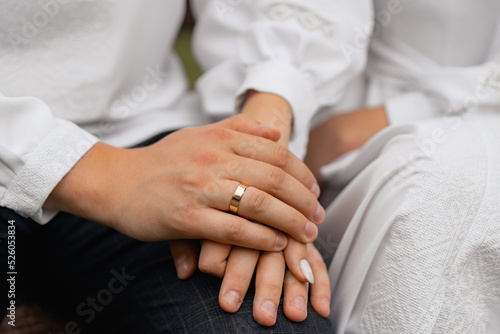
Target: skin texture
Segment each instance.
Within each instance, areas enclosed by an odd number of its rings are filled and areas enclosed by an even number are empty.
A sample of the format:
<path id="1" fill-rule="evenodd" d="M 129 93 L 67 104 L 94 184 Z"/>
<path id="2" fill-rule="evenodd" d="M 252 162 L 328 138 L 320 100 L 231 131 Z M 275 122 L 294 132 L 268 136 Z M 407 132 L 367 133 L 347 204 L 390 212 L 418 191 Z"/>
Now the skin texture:
<path id="1" fill-rule="evenodd" d="M 225 311 L 233 313 L 238 310 L 249 286 L 254 270 L 256 274 L 256 290 L 253 313 L 256 321 L 265 326 L 272 326 L 276 323 L 277 309 L 282 291 L 284 291 L 284 310 L 287 317 L 294 321 L 303 321 L 307 316 L 307 306 L 309 285 L 300 268 L 300 260 L 307 260 L 316 279 L 315 284 L 311 286 L 311 302 L 314 309 L 322 316 L 327 316 L 330 311 L 330 286 L 326 266 L 312 243 L 303 243 L 289 236 L 287 246 L 284 251 L 274 252 L 260 252 L 250 249 L 221 244 L 213 241 L 203 240 L 198 265 L 201 271 L 223 279 L 219 296 L 220 305 Z M 280 131 L 281 136 L 278 142 L 286 148 L 290 136 L 292 117 L 292 111 L 287 102 L 279 96 L 251 91 L 248 95 L 242 113 Z M 189 251 L 182 241 L 171 243 L 172 251 L 177 253 L 177 248 L 183 248 L 184 259 L 189 258 L 188 263 L 175 263 L 180 278 L 188 278 L 194 271 L 192 264 L 197 259 L 197 251 L 193 246 Z M 287 203 L 302 213 L 305 209 L 302 198 L 293 192 L 288 194 Z M 317 224 L 323 223 L 325 212 L 319 204 L 311 221 Z M 240 216 L 245 213 L 241 202 L 239 212 Z M 319 196 L 319 189 L 313 189 L 314 196 Z M 273 207 L 270 212 L 277 208 Z"/>
<path id="2" fill-rule="evenodd" d="M 46 207 L 68 212 L 106 225 L 136 239 L 147 241 L 182 239 L 208 239 L 255 249 L 275 251 L 281 250 L 287 245 L 286 235 L 276 230 L 281 230 L 304 242 L 313 241 L 317 235 L 316 224 L 308 223 L 314 216 L 318 203 L 310 189 L 316 181 L 305 165 L 274 141 L 279 139 L 279 132 L 264 127 L 242 115 L 213 125 L 181 130 L 146 148 L 125 150 L 98 143 L 88 152 L 60 182 L 46 201 Z M 256 187 L 249 187 L 241 203 L 246 216 L 240 217 L 226 213 L 228 203 L 239 182 L 233 180 L 239 180 Z M 283 202 L 293 192 L 299 193 L 306 199 L 304 214 Z M 266 208 L 277 207 L 271 215 Z M 253 223 L 249 220 L 263 221 L 264 225 Z M 280 217 L 289 217 L 287 224 Z M 260 135 L 256 137 L 242 132 Z"/>
<path id="3" fill-rule="evenodd" d="M 389 125 L 385 109 L 382 105 L 381 107 L 362 109 L 344 114 L 332 116 L 325 122 L 311 131 L 309 140 L 307 156 L 304 160 L 315 176 L 319 180 L 320 178 L 319 169 L 344 154 L 360 147 L 377 132 Z"/>

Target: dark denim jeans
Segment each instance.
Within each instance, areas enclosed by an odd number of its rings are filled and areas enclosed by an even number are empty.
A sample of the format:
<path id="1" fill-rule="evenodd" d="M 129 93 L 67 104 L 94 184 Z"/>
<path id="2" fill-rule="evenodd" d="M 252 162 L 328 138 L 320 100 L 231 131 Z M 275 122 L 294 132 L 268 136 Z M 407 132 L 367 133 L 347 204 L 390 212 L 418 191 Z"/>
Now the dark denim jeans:
<path id="1" fill-rule="evenodd" d="M 218 304 L 218 296 L 221 280 L 199 272 L 189 279 L 182 281 L 177 278 L 168 242 L 145 243 L 134 240 L 106 227 L 66 213 L 60 213 L 47 225 L 39 225 L 30 219 L 25 219 L 9 209 L 0 208 L 0 261 L 2 286 L 0 302 L 0 309 L 5 313 L 7 298 L 7 226 L 8 220 L 15 220 L 16 238 L 16 295 L 22 294 L 38 302 L 67 321 L 68 333 L 329 333 L 329 321 L 317 315 L 310 306 L 308 318 L 303 323 L 295 323 L 288 320 L 280 307 L 276 326 L 269 328 L 258 325 L 252 316 L 253 283 L 240 310 L 234 314 L 225 313 Z"/>

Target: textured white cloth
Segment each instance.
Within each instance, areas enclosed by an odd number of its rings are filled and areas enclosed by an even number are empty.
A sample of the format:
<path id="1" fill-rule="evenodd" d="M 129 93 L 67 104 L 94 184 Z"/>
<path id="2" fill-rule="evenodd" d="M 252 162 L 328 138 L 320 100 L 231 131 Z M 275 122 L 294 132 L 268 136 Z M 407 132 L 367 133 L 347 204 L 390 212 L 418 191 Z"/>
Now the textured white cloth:
<path id="1" fill-rule="evenodd" d="M 351 22 L 363 23 L 370 18 L 370 0 L 302 1 L 192 1 L 198 19 L 193 46 L 196 56 L 205 73 L 197 85 L 197 94 L 188 94 L 187 83 L 181 64 L 172 48 L 185 11 L 185 0 L 118 0 L 46 0 L 34 1 L 0 0 L 0 140 L 0 205 L 32 217 L 39 222 L 46 222 L 55 214 L 42 208 L 44 201 L 59 181 L 97 140 L 121 147 L 131 146 L 159 132 L 207 123 L 211 116 L 227 116 L 237 111 L 242 97 L 249 88 L 281 95 L 291 104 L 294 114 L 293 142 L 290 147 L 299 157 L 304 154 L 310 120 L 318 106 L 335 105 L 342 97 L 347 83 L 363 69 L 366 58 L 363 54 L 354 62 L 345 62 L 339 44 L 354 37 L 354 31 L 340 28 Z"/>
<path id="2" fill-rule="evenodd" d="M 500 323 L 500 157 L 500 25 L 500 3 L 494 0 L 468 1 L 396 1 L 374 0 L 375 17 L 381 22 L 371 40 L 370 51 L 362 97 L 357 97 L 360 106 L 385 104 L 391 125 L 373 137 L 360 149 L 341 157 L 322 170 L 323 177 L 330 182 L 326 193 L 342 190 L 328 207 L 325 223 L 320 227 L 319 248 L 328 258 L 333 293 L 331 318 L 337 333 L 497 333 Z M 398 9 L 387 19 L 391 4 L 399 3 Z M 345 104 L 354 107 L 353 100 Z"/>

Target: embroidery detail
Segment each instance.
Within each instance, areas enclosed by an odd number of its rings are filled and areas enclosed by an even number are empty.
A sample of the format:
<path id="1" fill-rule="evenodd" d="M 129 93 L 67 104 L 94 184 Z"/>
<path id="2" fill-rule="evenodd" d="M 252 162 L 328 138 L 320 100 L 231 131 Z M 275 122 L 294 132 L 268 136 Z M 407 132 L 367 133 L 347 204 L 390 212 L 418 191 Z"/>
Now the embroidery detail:
<path id="1" fill-rule="evenodd" d="M 493 91 L 500 91 L 500 60 L 499 60 L 492 63 L 488 72 L 482 84 L 483 87 Z"/>
<path id="2" fill-rule="evenodd" d="M 337 31 L 337 26 L 332 22 L 318 15 L 311 10 L 298 4 L 280 3 L 274 3 L 262 10 L 263 17 L 272 21 L 284 21 L 293 20 L 299 23 L 304 29 L 312 31 L 320 31 L 327 39 L 334 39 Z"/>
<path id="3" fill-rule="evenodd" d="M 359 324 L 362 333 L 484 333 L 487 327 L 489 314 L 492 307 L 500 303 L 500 285 L 497 280 L 500 275 L 500 208 L 498 204 L 500 189 L 500 180 L 493 166 L 500 165 L 499 158 L 477 148 L 497 144 L 500 140 L 500 135 L 490 135 L 481 142 L 481 135 L 464 125 L 459 134 L 453 137 L 453 145 L 446 145 L 434 158 L 423 161 L 423 172 L 415 176 L 415 186 L 400 209 L 388 234 L 384 253 L 374 263 L 377 276 L 372 284 Z"/>

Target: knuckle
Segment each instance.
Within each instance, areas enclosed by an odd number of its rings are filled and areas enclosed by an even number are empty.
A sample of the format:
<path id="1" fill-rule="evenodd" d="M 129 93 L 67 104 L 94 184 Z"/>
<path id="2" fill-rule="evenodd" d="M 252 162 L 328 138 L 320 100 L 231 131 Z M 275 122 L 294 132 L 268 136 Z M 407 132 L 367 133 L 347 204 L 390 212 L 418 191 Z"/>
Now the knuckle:
<path id="1" fill-rule="evenodd" d="M 274 147 L 276 147 L 274 151 L 273 158 L 274 156 L 274 164 L 278 167 L 282 168 L 286 166 L 287 166 L 288 163 L 290 158 L 290 153 L 287 148 L 279 144 Z"/>
<path id="2" fill-rule="evenodd" d="M 260 212 L 264 211 L 266 208 L 266 198 L 265 193 L 257 190 L 255 190 L 250 192 L 247 197 L 248 203 L 248 205 L 253 211 Z"/>
<path id="3" fill-rule="evenodd" d="M 243 282 L 249 281 L 250 277 L 246 274 L 240 272 L 234 271 L 231 272 L 227 271 L 229 272 L 225 274 L 230 277 L 230 283 L 232 283 L 232 287 L 236 287 Z"/>
<path id="4" fill-rule="evenodd" d="M 215 276 L 219 277 L 223 275 L 224 267 L 224 263 L 218 263 L 206 258 L 200 258 L 199 260 L 198 267 L 201 272 Z"/>
<path id="5" fill-rule="evenodd" d="M 180 223 L 180 226 L 185 226 L 187 222 L 188 223 L 192 223 L 198 219 L 198 210 L 195 206 L 191 205 L 185 205 L 178 208 L 176 217 L 178 222 Z"/>
<path id="6" fill-rule="evenodd" d="M 184 186 L 187 186 L 187 188 L 193 188 L 197 189 L 205 187 L 210 182 L 210 178 L 207 174 L 199 173 L 188 173 L 190 174 L 186 174 L 182 182 Z"/>
<path id="7" fill-rule="evenodd" d="M 306 212 L 312 217 L 316 212 L 316 211 L 318 208 L 318 202 L 314 196 L 313 195 L 309 195 L 304 202 L 306 202 L 304 204 Z"/>
<path id="8" fill-rule="evenodd" d="M 208 165 L 216 164 L 219 160 L 220 159 L 220 155 L 218 153 L 204 150 L 205 151 L 200 151 L 194 154 L 192 158 L 192 159 L 195 164 Z"/>
<path id="9" fill-rule="evenodd" d="M 220 128 L 212 128 L 207 130 L 206 134 L 209 139 L 216 141 L 223 141 L 228 140 L 232 138 L 232 136 L 231 132 L 226 129 Z"/>
<path id="10" fill-rule="evenodd" d="M 211 274 L 212 272 L 212 267 L 213 263 L 209 260 L 200 258 L 198 263 L 198 267 L 200 271 L 204 273 Z"/>
<path id="11" fill-rule="evenodd" d="M 226 235 L 226 238 L 232 241 L 239 240 L 241 240 L 244 236 L 245 230 L 244 232 L 244 227 L 243 223 L 238 220 L 232 220 L 226 227 L 225 231 Z"/>
<path id="12" fill-rule="evenodd" d="M 283 170 L 279 168 L 274 167 L 270 169 L 268 180 L 269 178 L 270 185 L 274 187 L 274 188 L 278 188 L 281 187 L 285 180 L 287 175 Z"/>
<path id="13" fill-rule="evenodd" d="M 297 213 L 292 213 L 294 214 L 291 214 L 288 220 L 288 225 L 293 228 L 296 229 L 301 229 L 305 228 L 305 220 L 303 216 L 301 214 Z"/>
<path id="14" fill-rule="evenodd" d="M 275 252 L 267 252 L 266 255 L 269 258 L 274 262 L 272 263 L 280 264 L 284 265 L 285 263 L 283 252 L 284 251 L 277 251 Z"/>
<path id="15" fill-rule="evenodd" d="M 268 284 L 266 287 L 266 294 L 264 295 L 276 297 L 274 296 L 280 296 L 282 291 L 282 285 L 280 285 L 273 283 L 268 283 Z"/>

